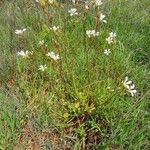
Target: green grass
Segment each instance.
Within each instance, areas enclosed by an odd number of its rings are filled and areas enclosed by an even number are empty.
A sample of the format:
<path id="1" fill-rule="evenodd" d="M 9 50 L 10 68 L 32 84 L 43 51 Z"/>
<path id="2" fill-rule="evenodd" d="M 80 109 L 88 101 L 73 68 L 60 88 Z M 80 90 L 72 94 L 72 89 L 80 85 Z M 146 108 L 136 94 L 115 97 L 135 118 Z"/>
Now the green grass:
<path id="1" fill-rule="evenodd" d="M 149 132 L 150 123 L 149 120 L 150 116 L 149 111 L 150 82 L 149 59 L 150 54 L 149 45 L 150 41 L 149 37 L 150 29 L 149 27 L 150 21 L 149 11 L 148 7 L 150 4 L 149 0 L 132 0 L 134 1 L 126 0 L 107 0 L 101 7 L 102 12 L 106 14 L 107 24 L 102 23 L 99 28 L 100 36 L 89 39 L 86 34 L 86 30 L 95 29 L 96 23 L 95 19 L 96 15 L 96 9 L 92 8 L 87 12 L 82 5 L 75 6 L 79 12 L 79 16 L 69 17 L 68 10 L 73 7 L 72 4 L 57 3 L 51 6 L 42 6 L 34 1 L 27 2 L 23 0 L 17 0 L 13 2 L 6 1 L 0 3 L 0 45 L 1 49 L 0 62 L 0 104 L 1 108 L 0 113 L 0 149 L 48 149 L 56 150 L 59 149 L 67 149 L 82 150 L 86 149 L 101 150 L 146 150 L 150 149 Z M 125 88 L 122 83 L 126 76 L 136 85 L 137 94 L 133 98 Z M 108 45 L 105 40 L 112 31 L 117 33 L 116 42 L 112 45 Z M 17 56 L 17 52 L 21 50 L 33 51 L 33 55 L 28 58 L 24 58 Z M 60 55 L 61 59 L 57 61 L 47 57 L 46 54 L 51 51 Z M 27 31 L 20 35 L 15 35 L 15 29 L 27 28 Z M 61 32 L 53 32 L 50 28 L 55 25 L 61 26 Z M 39 70 L 39 66 L 47 64 L 47 69 L 43 72 Z M 104 49 L 111 49 L 111 55 L 104 55 Z M 44 40 L 47 46 L 38 44 L 40 40 Z"/>

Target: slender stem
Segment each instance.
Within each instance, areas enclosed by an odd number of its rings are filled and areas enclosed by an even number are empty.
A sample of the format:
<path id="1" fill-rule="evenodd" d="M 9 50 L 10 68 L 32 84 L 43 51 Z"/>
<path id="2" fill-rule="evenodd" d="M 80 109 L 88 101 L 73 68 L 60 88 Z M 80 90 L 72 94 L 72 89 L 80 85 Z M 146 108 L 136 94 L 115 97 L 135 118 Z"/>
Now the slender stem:
<path id="1" fill-rule="evenodd" d="M 95 30 L 96 32 L 99 31 L 100 25 L 100 20 L 99 22 L 100 18 L 100 7 L 97 7 L 96 10 L 96 23 Z"/>

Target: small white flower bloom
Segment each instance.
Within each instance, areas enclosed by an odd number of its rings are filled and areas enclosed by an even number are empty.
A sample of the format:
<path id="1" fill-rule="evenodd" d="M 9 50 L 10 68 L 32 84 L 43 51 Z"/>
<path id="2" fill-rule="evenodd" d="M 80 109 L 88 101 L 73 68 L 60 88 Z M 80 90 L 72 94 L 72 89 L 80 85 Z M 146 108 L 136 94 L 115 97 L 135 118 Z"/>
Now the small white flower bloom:
<path id="1" fill-rule="evenodd" d="M 55 32 L 59 31 L 60 29 L 60 27 L 58 26 L 54 26 L 50 29 L 53 30 Z"/>
<path id="2" fill-rule="evenodd" d="M 85 7 L 86 10 L 90 10 L 88 9 L 90 8 L 88 4 L 86 4 Z"/>
<path id="3" fill-rule="evenodd" d="M 38 70 L 43 71 L 45 71 L 47 68 L 47 66 L 45 65 L 40 65 Z"/>
<path id="4" fill-rule="evenodd" d="M 116 33 L 115 32 L 111 32 L 110 34 L 109 32 L 109 36 L 112 38 L 115 38 L 116 37 Z"/>
<path id="5" fill-rule="evenodd" d="M 112 32 L 108 34 L 110 35 L 108 36 L 110 37 L 106 38 L 106 40 L 108 43 L 109 44 L 114 43 L 115 42 L 116 34 L 117 33 Z"/>
<path id="6" fill-rule="evenodd" d="M 126 75 L 124 82 L 123 80 L 122 82 L 124 86 L 128 91 L 131 95 L 132 97 L 135 96 L 135 95 L 137 92 L 135 88 L 135 85 L 131 83 L 133 83 L 131 80 L 130 81 Z"/>
<path id="7" fill-rule="evenodd" d="M 109 55 L 111 53 L 110 49 L 105 49 L 104 52 L 105 55 Z"/>
<path id="8" fill-rule="evenodd" d="M 97 6 L 101 6 L 103 4 L 101 0 L 95 0 L 95 5 Z"/>
<path id="9" fill-rule="evenodd" d="M 104 19 L 105 17 L 105 15 L 101 13 L 100 16 L 100 21 L 105 22 L 103 23 L 107 23 L 108 22 Z"/>
<path id="10" fill-rule="evenodd" d="M 77 3 L 76 2 L 76 0 L 72 0 L 73 4 Z"/>
<path id="11" fill-rule="evenodd" d="M 29 51 L 25 51 L 25 53 L 22 49 L 20 52 L 17 52 L 18 57 L 19 56 L 23 56 L 21 57 L 26 58 L 30 56 L 28 55 L 33 55 L 33 52 Z"/>
<path id="12" fill-rule="evenodd" d="M 57 1 L 55 0 L 48 0 L 49 5 L 50 4 L 53 4 Z"/>
<path id="13" fill-rule="evenodd" d="M 85 2 L 84 6 L 86 10 L 89 10 L 91 5 L 90 1 L 85 1 Z"/>
<path id="14" fill-rule="evenodd" d="M 42 41 L 39 41 L 38 45 L 40 46 L 44 45 L 45 41 L 44 40 L 40 40 Z"/>
<path id="15" fill-rule="evenodd" d="M 128 90 L 129 88 L 129 84 L 132 82 L 130 81 L 131 82 L 128 81 L 128 77 L 126 76 L 124 81 L 122 81 L 122 82 L 125 88 L 126 87 Z"/>
<path id="16" fill-rule="evenodd" d="M 18 34 L 24 34 L 22 33 L 26 31 L 26 28 L 22 29 L 19 30 L 17 28 L 15 31 L 15 35 L 16 34 L 20 35 Z"/>
<path id="17" fill-rule="evenodd" d="M 77 9 L 76 8 L 72 8 L 68 11 L 71 17 L 72 16 L 78 15 Z"/>
<path id="18" fill-rule="evenodd" d="M 19 52 L 17 52 L 18 57 L 19 56 L 22 56 L 24 58 L 28 56 L 29 55 L 25 55 L 27 54 L 22 50 Z"/>
<path id="19" fill-rule="evenodd" d="M 130 87 L 131 91 L 132 90 L 136 87 L 135 86 L 133 83 Z"/>
<path id="20" fill-rule="evenodd" d="M 135 94 L 138 92 L 135 90 L 134 90 L 129 89 L 129 93 L 130 93 L 132 97 L 136 95 Z"/>
<path id="21" fill-rule="evenodd" d="M 89 38 L 99 36 L 99 32 L 97 32 L 94 30 L 87 30 L 86 33 Z"/>
<path id="22" fill-rule="evenodd" d="M 55 52 L 49 52 L 46 54 L 49 58 L 50 57 L 55 60 L 55 61 L 60 59 L 60 56 L 59 55 L 54 53 Z"/>
<path id="23" fill-rule="evenodd" d="M 127 85 L 132 84 L 132 81 L 127 81 L 126 83 Z"/>
<path id="24" fill-rule="evenodd" d="M 114 43 L 113 42 L 112 38 L 108 37 L 107 39 L 106 37 L 106 41 L 108 42 L 108 44 Z"/>

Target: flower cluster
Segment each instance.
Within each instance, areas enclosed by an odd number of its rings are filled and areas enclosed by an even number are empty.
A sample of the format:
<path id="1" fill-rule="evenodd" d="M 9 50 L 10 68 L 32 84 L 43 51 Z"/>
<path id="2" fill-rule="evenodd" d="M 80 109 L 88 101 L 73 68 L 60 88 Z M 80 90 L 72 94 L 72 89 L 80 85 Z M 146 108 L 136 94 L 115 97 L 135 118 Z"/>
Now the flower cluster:
<path id="1" fill-rule="evenodd" d="M 20 30 L 16 29 L 15 32 L 15 34 L 19 34 L 17 35 L 23 34 L 26 30 L 26 28 L 22 29 L 18 29 Z"/>
<path id="2" fill-rule="evenodd" d="M 21 57 L 26 58 L 30 56 L 28 55 L 33 55 L 33 52 L 29 51 L 25 51 L 25 53 L 22 49 L 20 52 L 17 52 L 18 57 L 19 56 L 23 56 Z"/>
<path id="3" fill-rule="evenodd" d="M 55 61 L 60 59 L 60 56 L 59 55 L 54 53 L 55 52 L 49 52 L 46 54 L 49 58 L 50 56 L 54 61 L 55 59 Z"/>
<path id="4" fill-rule="evenodd" d="M 135 86 L 131 80 L 128 80 L 130 79 L 126 76 L 124 81 L 122 81 L 122 82 L 124 86 L 128 91 L 131 95 L 132 97 L 135 96 L 135 95 L 137 92 L 135 88 Z"/>
<path id="5" fill-rule="evenodd" d="M 100 6 L 104 3 L 100 0 L 95 0 L 95 4 L 96 6 Z"/>
<path id="6" fill-rule="evenodd" d="M 88 30 L 87 29 L 86 34 L 89 38 L 99 36 L 99 32 L 97 32 L 94 30 Z"/>
<path id="7" fill-rule="evenodd" d="M 52 4 L 56 3 L 56 0 L 48 0 L 47 2 L 50 4 Z M 41 3 L 41 1 L 39 0 L 34 0 L 38 3 Z"/>
<path id="8" fill-rule="evenodd" d="M 49 29 L 53 30 L 55 32 L 60 31 L 60 27 L 58 26 L 54 26 Z"/>
<path id="9" fill-rule="evenodd" d="M 116 34 L 117 33 L 112 32 L 108 34 L 110 35 L 108 36 L 110 37 L 106 38 L 106 40 L 108 43 L 109 44 L 114 43 L 115 42 Z"/>

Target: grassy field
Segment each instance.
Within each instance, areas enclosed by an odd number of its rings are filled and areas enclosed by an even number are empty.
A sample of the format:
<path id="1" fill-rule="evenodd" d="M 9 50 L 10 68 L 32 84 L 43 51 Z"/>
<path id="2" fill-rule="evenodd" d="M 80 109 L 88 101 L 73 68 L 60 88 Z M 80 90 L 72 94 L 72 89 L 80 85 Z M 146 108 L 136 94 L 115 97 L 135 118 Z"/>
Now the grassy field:
<path id="1" fill-rule="evenodd" d="M 150 59 L 150 0 L 103 0 L 103 4 L 99 5 L 92 1 L 86 5 L 84 3 L 76 4 L 68 2 L 55 2 L 51 4 L 43 0 L 36 1 L 32 0 L 2 0 L 0 3 L 0 51 L 1 49 L 0 61 L 0 150 L 71 150 L 150 150 Z M 72 8 L 77 8 L 71 11 Z"/>

